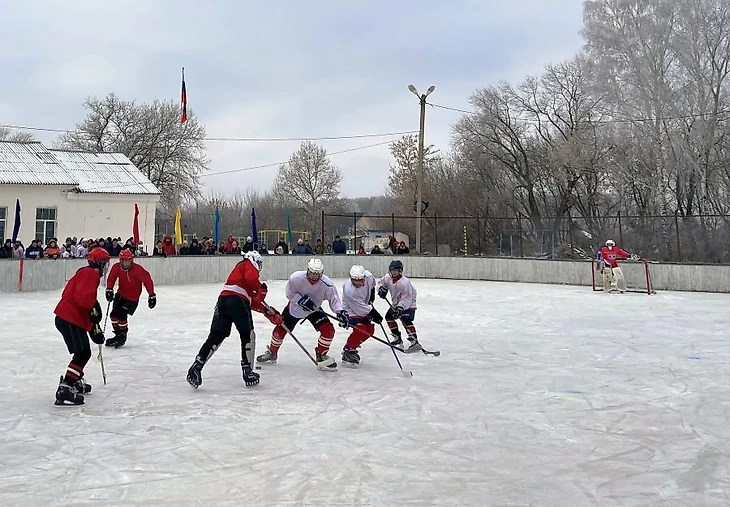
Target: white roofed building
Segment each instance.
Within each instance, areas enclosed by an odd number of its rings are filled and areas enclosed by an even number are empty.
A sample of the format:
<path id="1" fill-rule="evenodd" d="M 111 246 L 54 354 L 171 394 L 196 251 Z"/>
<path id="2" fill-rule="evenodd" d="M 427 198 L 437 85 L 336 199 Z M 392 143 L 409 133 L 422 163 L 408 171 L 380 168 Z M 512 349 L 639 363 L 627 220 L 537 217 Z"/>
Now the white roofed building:
<path id="1" fill-rule="evenodd" d="M 132 235 L 136 203 L 139 209 L 138 220 L 140 239 L 150 253 L 154 243 L 155 223 L 155 210 L 161 193 L 150 181 L 125 155 L 116 153 L 90 153 L 49 149 L 39 142 L 16 142 L 0 141 L 0 237 L 4 240 L 12 236 L 15 215 L 16 199 L 21 203 L 21 225 L 18 237 L 27 248 L 32 239 L 39 239 L 45 245 L 52 236 L 62 242 L 68 237 L 84 238 L 121 237 L 123 242 Z"/>

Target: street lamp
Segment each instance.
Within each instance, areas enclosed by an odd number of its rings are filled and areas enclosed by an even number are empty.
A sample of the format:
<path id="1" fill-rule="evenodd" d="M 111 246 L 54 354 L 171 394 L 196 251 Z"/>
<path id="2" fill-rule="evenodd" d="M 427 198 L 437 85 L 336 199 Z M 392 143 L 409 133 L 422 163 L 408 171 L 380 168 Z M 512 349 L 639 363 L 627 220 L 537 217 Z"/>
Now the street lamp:
<path id="1" fill-rule="evenodd" d="M 419 98 L 420 106 L 420 121 L 419 136 L 418 159 L 417 189 L 416 216 L 416 231 L 415 254 L 421 254 L 421 236 L 422 214 L 422 193 L 424 170 L 424 136 L 425 124 L 426 98 L 436 89 L 433 85 L 428 88 L 425 94 L 419 94 L 414 85 L 410 84 L 407 89 Z"/>

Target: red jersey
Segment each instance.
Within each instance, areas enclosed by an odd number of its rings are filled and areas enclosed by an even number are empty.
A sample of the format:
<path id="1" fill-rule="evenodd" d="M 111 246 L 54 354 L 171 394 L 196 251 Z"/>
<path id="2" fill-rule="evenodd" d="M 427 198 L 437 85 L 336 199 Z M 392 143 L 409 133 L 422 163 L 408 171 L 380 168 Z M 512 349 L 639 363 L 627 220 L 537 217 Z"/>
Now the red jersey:
<path id="1" fill-rule="evenodd" d="M 226 281 L 220 296 L 225 296 L 236 295 L 248 301 L 251 306 L 252 310 L 263 312 L 263 307 L 261 303 L 265 297 L 266 293 L 262 286 L 260 281 L 258 268 L 250 260 L 244 260 L 237 263 L 229 275 Z"/>
<path id="2" fill-rule="evenodd" d="M 129 301 L 138 302 L 142 291 L 143 284 L 148 294 L 154 294 L 154 285 L 149 272 L 142 266 L 133 262 L 129 270 L 121 270 L 121 261 L 112 266 L 108 275 L 106 285 L 106 289 L 112 289 L 117 279 L 119 283 L 118 293 L 121 297 Z"/>
<path id="3" fill-rule="evenodd" d="M 607 246 L 601 248 L 599 254 L 599 258 L 603 261 L 605 265 L 611 268 L 615 268 L 618 267 L 618 260 L 624 260 L 629 258 L 630 254 L 622 249 L 615 246 L 610 250 Z"/>
<path id="4" fill-rule="evenodd" d="M 76 325 L 88 331 L 92 329 L 92 322 L 90 316 L 90 312 L 97 302 L 97 292 L 101 278 L 98 269 L 90 267 L 85 267 L 78 270 L 74 276 L 68 281 L 62 293 L 61 299 L 55 308 L 54 312 L 57 316 L 66 321 Z"/>

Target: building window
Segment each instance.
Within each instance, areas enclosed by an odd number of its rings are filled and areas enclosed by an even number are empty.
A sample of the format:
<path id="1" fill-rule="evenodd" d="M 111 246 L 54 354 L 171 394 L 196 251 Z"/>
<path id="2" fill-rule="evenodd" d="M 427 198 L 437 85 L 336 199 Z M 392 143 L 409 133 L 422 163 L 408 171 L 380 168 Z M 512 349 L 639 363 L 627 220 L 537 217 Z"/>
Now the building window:
<path id="1" fill-rule="evenodd" d="M 3 244 L 5 240 L 6 223 L 7 209 L 6 207 L 5 207 L 0 207 L 0 239 L 1 237 Z"/>
<path id="2" fill-rule="evenodd" d="M 36 208 L 36 231 L 35 238 L 41 241 L 43 245 L 46 245 L 49 239 L 56 237 L 56 208 Z"/>

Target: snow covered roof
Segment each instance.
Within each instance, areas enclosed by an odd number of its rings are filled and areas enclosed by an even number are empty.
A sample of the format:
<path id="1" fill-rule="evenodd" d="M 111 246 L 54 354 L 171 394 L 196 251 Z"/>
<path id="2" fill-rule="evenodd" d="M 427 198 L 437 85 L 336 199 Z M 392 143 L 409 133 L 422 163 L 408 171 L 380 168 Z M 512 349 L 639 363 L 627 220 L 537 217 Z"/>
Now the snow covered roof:
<path id="1" fill-rule="evenodd" d="M 80 192 L 89 193 L 130 194 L 148 194 L 159 195 L 160 191 L 150 181 L 125 155 L 117 153 L 94 153 L 49 149 L 39 142 L 20 142 L 0 141 L 0 184 L 39 185 L 54 185 L 71 186 Z"/>

